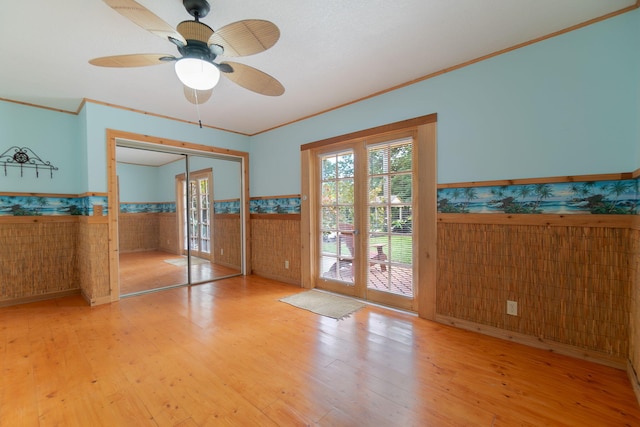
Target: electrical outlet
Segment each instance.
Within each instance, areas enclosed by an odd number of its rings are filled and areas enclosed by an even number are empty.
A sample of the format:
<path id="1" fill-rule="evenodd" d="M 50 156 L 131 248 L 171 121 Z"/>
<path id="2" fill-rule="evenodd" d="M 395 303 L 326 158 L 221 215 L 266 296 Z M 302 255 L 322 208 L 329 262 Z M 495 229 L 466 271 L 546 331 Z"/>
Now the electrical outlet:
<path id="1" fill-rule="evenodd" d="M 285 260 L 285 269 L 289 269 L 289 261 L 287 260 Z"/>
<path id="2" fill-rule="evenodd" d="M 224 255 L 224 251 L 222 247 L 220 250 L 220 255 Z"/>
<path id="3" fill-rule="evenodd" d="M 507 300 L 507 313 L 508 315 L 517 316 L 518 314 L 518 308 L 517 303 L 518 302 L 514 301 Z"/>

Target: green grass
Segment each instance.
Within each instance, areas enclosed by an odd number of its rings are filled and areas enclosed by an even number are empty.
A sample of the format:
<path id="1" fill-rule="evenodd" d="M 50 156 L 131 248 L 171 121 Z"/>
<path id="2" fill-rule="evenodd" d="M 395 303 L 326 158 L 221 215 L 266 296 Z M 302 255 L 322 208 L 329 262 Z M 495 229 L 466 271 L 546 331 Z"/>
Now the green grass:
<path id="1" fill-rule="evenodd" d="M 381 243 L 386 245 L 383 248 L 383 252 L 388 255 L 391 253 L 391 261 L 406 264 L 412 264 L 412 239 L 411 235 L 393 235 L 391 238 L 391 248 L 389 248 L 387 236 L 382 236 L 374 237 L 369 239 L 369 244 L 372 245 Z M 322 242 L 322 253 L 337 254 L 337 242 Z M 343 242 L 341 254 L 348 255 L 349 253 L 348 249 Z M 370 252 L 375 252 L 375 248 L 371 248 Z"/>

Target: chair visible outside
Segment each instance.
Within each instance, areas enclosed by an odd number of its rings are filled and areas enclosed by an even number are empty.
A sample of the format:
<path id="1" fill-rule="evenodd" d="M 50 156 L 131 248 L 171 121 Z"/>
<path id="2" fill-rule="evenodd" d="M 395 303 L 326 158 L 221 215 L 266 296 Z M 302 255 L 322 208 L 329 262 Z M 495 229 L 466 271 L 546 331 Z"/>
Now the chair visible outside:
<path id="1" fill-rule="evenodd" d="M 349 268 L 349 276 L 353 278 L 353 265 L 352 261 L 355 253 L 354 242 L 354 228 L 352 224 L 339 224 L 338 229 L 336 242 L 337 244 L 338 259 L 331 267 L 329 271 L 335 278 L 342 269 Z M 340 253 L 344 244 L 348 250 L 348 255 Z"/>
<path id="2" fill-rule="evenodd" d="M 341 268 L 349 267 L 351 270 L 351 277 L 353 277 L 353 267 L 352 262 L 355 254 L 354 239 L 355 230 L 353 224 L 343 223 L 338 225 L 337 240 L 338 248 L 342 248 L 343 243 L 348 251 L 348 256 L 342 254 L 338 257 L 338 261 L 330 268 L 329 272 L 336 273 Z M 368 253 L 369 259 L 369 265 L 372 267 L 379 263 L 380 271 L 384 272 L 387 270 L 385 262 L 388 258 L 384 250 L 385 244 L 373 244 L 372 246 L 376 251 Z"/>

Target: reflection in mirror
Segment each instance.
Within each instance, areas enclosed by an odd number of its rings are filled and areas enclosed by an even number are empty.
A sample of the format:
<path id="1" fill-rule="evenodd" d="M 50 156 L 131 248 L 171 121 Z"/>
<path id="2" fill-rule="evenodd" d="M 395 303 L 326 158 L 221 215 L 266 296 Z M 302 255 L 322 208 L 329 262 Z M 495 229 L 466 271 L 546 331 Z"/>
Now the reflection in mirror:
<path id="1" fill-rule="evenodd" d="M 234 158 L 217 158 L 172 152 L 163 152 L 138 144 L 123 142 L 116 146 L 119 207 L 118 219 L 120 295 L 124 296 L 166 288 L 206 282 L 242 273 L 242 252 L 241 203 L 242 185 L 241 162 Z"/>
<path id="2" fill-rule="evenodd" d="M 187 283 L 187 269 L 186 258 L 182 257 L 178 248 L 173 177 L 175 173 L 186 169 L 186 156 L 117 146 L 116 150 L 119 206 L 118 223 L 118 232 L 120 294 L 124 295 Z"/>
<path id="3" fill-rule="evenodd" d="M 185 176 L 176 177 L 179 191 L 179 220 L 182 233 L 180 239 L 183 246 L 183 254 L 190 256 L 190 283 L 199 283 L 240 274 L 242 267 L 242 246 L 240 201 L 241 191 L 241 166 L 239 161 L 190 155 L 188 160 L 189 168 L 189 176 L 188 183 Z"/>

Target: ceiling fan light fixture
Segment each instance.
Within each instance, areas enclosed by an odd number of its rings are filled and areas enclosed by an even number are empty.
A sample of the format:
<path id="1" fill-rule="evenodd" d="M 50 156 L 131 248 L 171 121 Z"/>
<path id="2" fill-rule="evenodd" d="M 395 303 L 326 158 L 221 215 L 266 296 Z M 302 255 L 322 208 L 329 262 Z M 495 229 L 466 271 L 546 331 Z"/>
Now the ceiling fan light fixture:
<path id="1" fill-rule="evenodd" d="M 175 62 L 175 70 L 178 77 L 183 84 L 191 88 L 198 90 L 209 90 L 216 86 L 220 78 L 220 72 L 216 66 L 212 63 L 198 58 L 182 58 Z"/>

